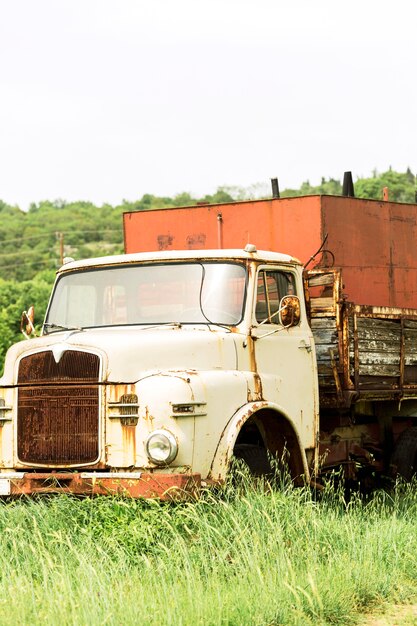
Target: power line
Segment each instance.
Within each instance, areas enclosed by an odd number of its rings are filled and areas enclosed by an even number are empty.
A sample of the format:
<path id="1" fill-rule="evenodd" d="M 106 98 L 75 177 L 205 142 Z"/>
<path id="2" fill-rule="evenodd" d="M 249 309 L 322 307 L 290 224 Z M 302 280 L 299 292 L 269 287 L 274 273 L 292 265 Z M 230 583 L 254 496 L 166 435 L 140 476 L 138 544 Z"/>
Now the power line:
<path id="1" fill-rule="evenodd" d="M 34 235 L 27 237 L 23 236 L 14 239 L 0 240 L 0 245 L 18 242 L 24 242 L 35 239 L 49 238 L 50 236 L 56 237 L 57 230 L 49 232 L 45 234 Z M 88 233 L 86 234 L 95 233 L 99 234 L 108 233 L 112 233 L 117 232 L 121 234 L 121 230 L 117 229 L 111 229 L 99 230 L 95 230 L 60 231 L 66 236 L 73 234 L 81 234 Z"/>
<path id="2" fill-rule="evenodd" d="M 48 259 L 44 259 L 37 261 L 36 259 L 32 261 L 14 263 L 10 265 L 0 265 L 0 272 L 5 269 L 7 269 L 19 267 L 29 265 L 39 264 L 54 263 L 55 267 L 61 267 L 62 263 L 57 262 L 56 254 L 55 256 Z M 0 255 L 0 258 L 9 257 L 15 255 L 19 255 L 23 258 L 26 256 L 40 254 L 38 251 L 32 251 L 27 251 L 23 253 L 19 251 L 15 253 L 3 254 Z M 111 245 L 118 245 L 118 243 L 115 243 Z M 101 243 L 99 242 L 89 242 L 92 243 Z M 62 256 L 62 253 L 58 256 Z M 61 257 L 61 262 L 63 260 Z"/>
<path id="3" fill-rule="evenodd" d="M 0 254 L 0 258 L 18 256 L 16 255 L 23 256 L 34 254 L 40 255 L 48 251 L 46 250 L 23 250 L 20 248 L 14 252 L 4 253 Z M 105 243 L 108 245 L 115 245 L 113 246 L 119 245 L 123 241 L 115 242 L 108 242 L 101 240 L 95 240 L 87 242 L 82 242 L 76 246 L 73 244 L 66 244 L 74 248 L 84 245 Z M 60 238 L 57 243 L 60 244 Z M 0 245 L 4 242 L 0 241 Z"/>
<path id="4" fill-rule="evenodd" d="M 42 234 L 25 237 L 24 240 L 26 241 L 34 239 L 50 237 L 50 233 L 46 234 Z M 0 244 L 5 244 L 17 242 L 22 242 L 22 237 L 18 237 L 20 238 L 5 240 L 0 240 Z"/>
<path id="5" fill-rule="evenodd" d="M 10 253 L 8 253 L 0 254 L 0 258 L 8 257 L 13 256 L 19 255 L 22 256 L 41 254 L 40 251 L 36 250 L 32 250 L 26 251 L 28 250 L 21 251 L 23 250 L 18 250 L 18 251 Z"/>
<path id="6" fill-rule="evenodd" d="M 59 268 L 58 267 L 58 263 L 57 265 L 56 259 L 48 259 L 46 260 L 38 261 L 34 262 L 32 261 L 20 263 L 15 263 L 11 265 L 1 266 L 0 267 L 0 272 L 4 271 L 3 270 L 12 268 L 21 267 L 35 264 L 37 265 L 54 264 L 55 269 Z M 13 277 L 12 280 L 16 280 Z"/>
<path id="7" fill-rule="evenodd" d="M 53 234 L 57 238 L 57 242 L 59 249 L 58 254 L 60 258 L 60 264 L 55 257 L 57 251 L 50 250 L 54 255 L 52 258 L 21 262 L 5 265 L 0 265 L 0 273 L 13 268 L 28 266 L 43 266 L 53 264 L 55 270 L 63 264 L 64 250 L 64 232 L 51 231 L 47 234 L 43 234 L 36 236 L 28 237 L 25 241 L 33 239 L 49 237 Z M 19 256 L 19 258 L 25 258 L 32 255 L 41 255 L 45 254 L 46 250 L 22 250 L 21 248 L 14 252 L 4 253 L 0 254 L 0 259 L 5 259 L 11 257 Z M 120 232 L 119 230 L 113 229 L 107 229 L 102 231 L 92 230 L 68 231 L 68 234 L 87 233 L 97 233 L 95 234 L 114 232 Z M 80 242 L 80 245 L 96 244 L 105 243 L 114 246 L 120 245 L 121 241 L 117 242 L 108 242 L 98 239 L 88 242 Z M 23 241 L 20 239 L 4 241 L 0 241 L 0 245 L 6 243 L 10 243 L 14 241 Z"/>

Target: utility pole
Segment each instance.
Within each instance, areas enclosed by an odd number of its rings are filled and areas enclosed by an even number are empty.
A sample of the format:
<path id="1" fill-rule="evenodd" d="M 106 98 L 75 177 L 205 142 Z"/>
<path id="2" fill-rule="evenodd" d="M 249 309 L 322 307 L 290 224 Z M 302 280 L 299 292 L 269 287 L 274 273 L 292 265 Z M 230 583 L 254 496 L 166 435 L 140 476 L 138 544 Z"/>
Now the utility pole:
<path id="1" fill-rule="evenodd" d="M 62 232 L 56 232 L 56 236 L 58 240 L 59 244 L 59 252 L 60 262 L 60 266 L 62 266 L 64 262 L 64 233 Z"/>

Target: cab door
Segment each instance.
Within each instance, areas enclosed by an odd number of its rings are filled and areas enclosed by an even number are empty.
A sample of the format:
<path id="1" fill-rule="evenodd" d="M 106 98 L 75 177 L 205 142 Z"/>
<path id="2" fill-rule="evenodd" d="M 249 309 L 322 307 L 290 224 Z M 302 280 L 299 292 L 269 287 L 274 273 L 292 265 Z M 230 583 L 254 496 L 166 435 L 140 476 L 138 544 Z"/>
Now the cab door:
<path id="1" fill-rule="evenodd" d="M 287 268 L 260 266 L 257 272 L 255 301 L 252 332 L 257 372 L 262 383 L 262 395 L 264 399 L 279 406 L 282 411 L 294 425 L 304 448 L 314 448 L 318 424 L 318 389 L 314 342 L 306 314 L 302 287 L 297 282 L 297 273 Z M 297 295 L 300 301 L 301 313 L 299 323 L 290 327 L 285 327 L 280 322 L 280 302 L 285 295 Z"/>

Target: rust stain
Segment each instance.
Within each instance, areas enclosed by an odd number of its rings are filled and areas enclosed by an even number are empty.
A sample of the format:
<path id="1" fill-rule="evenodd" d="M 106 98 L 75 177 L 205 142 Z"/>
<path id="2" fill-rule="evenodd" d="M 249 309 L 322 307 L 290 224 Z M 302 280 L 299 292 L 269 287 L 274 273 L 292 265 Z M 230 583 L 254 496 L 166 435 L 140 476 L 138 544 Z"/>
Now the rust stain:
<path id="1" fill-rule="evenodd" d="M 11 487 L 11 495 L 24 495 L 59 493 L 70 493 L 82 495 L 114 495 L 119 494 L 124 496 L 150 498 L 159 498 L 163 500 L 179 500 L 198 496 L 201 485 L 201 475 L 196 473 L 180 474 L 158 474 L 144 473 L 139 477 L 132 478 L 112 476 L 101 476 L 99 472 L 94 477 L 86 477 L 79 473 L 54 473 L 39 473 L 25 474 L 22 479 L 13 479 Z"/>
<path id="2" fill-rule="evenodd" d="M 134 466 L 136 459 L 136 427 L 133 425 L 122 425 L 123 452 L 125 460 L 127 466 Z"/>
<path id="3" fill-rule="evenodd" d="M 153 429 L 154 416 L 150 413 L 149 409 L 146 405 L 145 410 L 145 414 L 143 418 L 148 423 L 150 428 Z"/>
<path id="4" fill-rule="evenodd" d="M 157 236 L 158 250 L 161 250 L 160 251 L 169 249 L 173 242 L 174 237 L 169 234 L 161 234 Z"/>
<path id="5" fill-rule="evenodd" d="M 248 387 L 248 402 L 253 402 L 258 401 L 263 399 L 263 394 L 262 383 L 261 378 L 258 372 L 256 357 L 255 342 L 255 338 L 250 335 L 247 338 L 247 345 L 249 356 L 250 366 L 250 370 L 253 374 L 254 378 L 254 395 L 253 397 L 251 391 Z"/>
<path id="6" fill-rule="evenodd" d="M 113 384 L 108 386 L 108 393 L 109 397 L 108 398 L 109 402 L 118 402 L 122 396 L 126 396 L 130 395 L 135 394 L 136 388 L 134 384 L 121 383 L 123 384 Z"/>
<path id="7" fill-rule="evenodd" d="M 186 241 L 186 245 L 187 249 L 201 249 L 205 247 L 206 237 L 205 233 L 199 233 L 195 234 L 192 234 L 187 236 Z"/>

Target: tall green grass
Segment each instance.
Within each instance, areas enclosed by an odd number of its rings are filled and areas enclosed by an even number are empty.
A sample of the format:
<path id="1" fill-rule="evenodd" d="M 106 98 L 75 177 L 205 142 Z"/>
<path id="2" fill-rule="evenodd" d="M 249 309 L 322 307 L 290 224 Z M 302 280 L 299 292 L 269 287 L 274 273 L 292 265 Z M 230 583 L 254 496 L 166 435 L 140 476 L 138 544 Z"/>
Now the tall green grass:
<path id="1" fill-rule="evenodd" d="M 341 491 L 327 487 L 318 500 L 308 489 L 295 489 L 288 483 L 278 490 L 239 484 L 215 494 L 207 491 L 199 501 L 175 504 L 107 498 L 79 499 L 63 496 L 46 499 L 7 502 L 0 505 L 0 570 L 1 574 L 0 625 L 30 624 L 211 625 L 283 625 L 354 624 L 358 613 L 383 601 L 405 602 L 417 594 L 417 486 L 398 485 L 391 495 L 381 491 L 366 502 L 355 496 L 347 504 Z"/>

